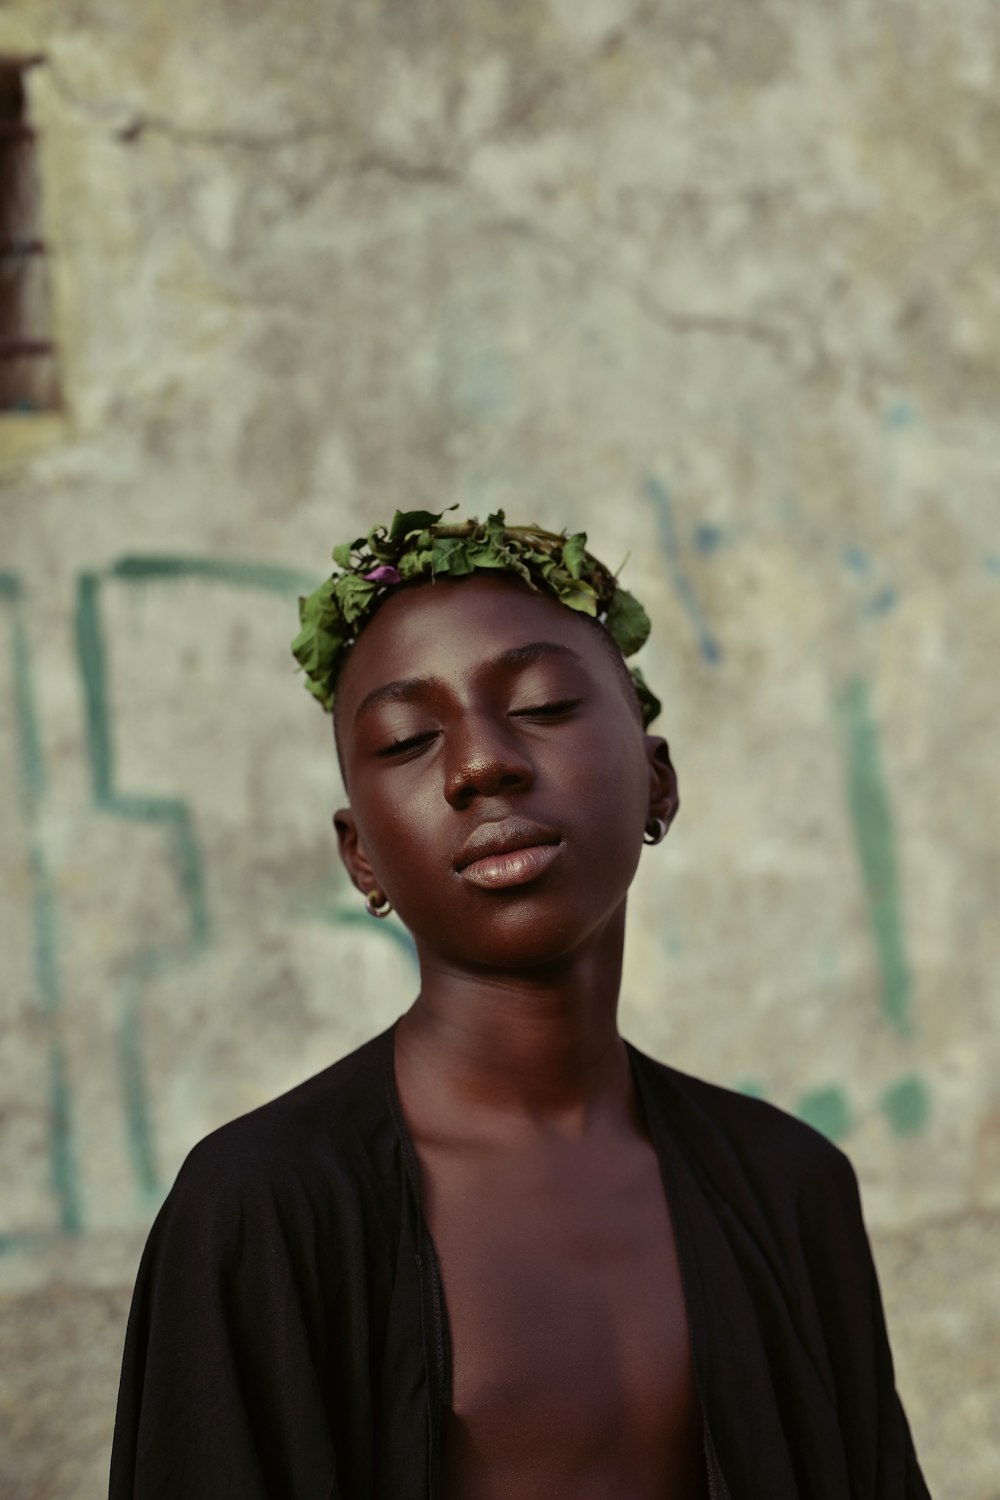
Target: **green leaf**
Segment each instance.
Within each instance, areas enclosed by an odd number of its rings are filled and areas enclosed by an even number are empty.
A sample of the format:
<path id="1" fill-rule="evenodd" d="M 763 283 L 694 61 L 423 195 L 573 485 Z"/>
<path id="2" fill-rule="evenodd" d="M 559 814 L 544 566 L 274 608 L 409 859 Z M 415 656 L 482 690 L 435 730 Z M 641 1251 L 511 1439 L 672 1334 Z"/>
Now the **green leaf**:
<path id="1" fill-rule="evenodd" d="M 339 616 L 339 607 L 335 594 L 335 579 L 327 578 L 310 595 L 299 598 L 299 614 L 300 624 L 304 627 L 320 628 L 327 621 L 335 624 Z"/>
<path id="2" fill-rule="evenodd" d="M 299 602 L 300 629 L 291 649 L 307 676 L 310 691 L 329 711 L 332 707 L 338 667 L 385 589 L 364 576 L 383 564 L 393 565 L 406 582 L 434 575 L 466 576 L 477 569 L 502 571 L 522 579 L 531 589 L 540 589 L 572 609 L 605 619 L 606 626 L 624 655 L 638 650 L 649 633 L 649 620 L 635 597 L 620 588 L 606 567 L 585 550 L 586 533 L 551 532 L 532 524 L 508 528 L 502 509 L 485 518 L 441 523 L 445 512 L 397 511 L 389 528 L 375 525 L 367 536 L 333 548 L 333 559 L 340 571 Z M 638 673 L 634 674 L 647 724 L 660 707 Z"/>
<path id="3" fill-rule="evenodd" d="M 572 577 L 576 579 L 580 578 L 585 555 L 586 533 L 582 532 L 569 536 L 563 546 L 562 551 L 563 564 Z"/>
<path id="4" fill-rule="evenodd" d="M 389 539 L 394 542 L 401 542 L 412 532 L 420 532 L 434 525 L 440 521 L 444 512 L 435 513 L 425 510 L 418 510 L 403 512 L 396 510 L 389 531 Z"/>
<path id="5" fill-rule="evenodd" d="M 302 629 L 292 644 L 293 655 L 310 677 L 325 673 L 330 667 L 343 645 L 343 636 L 334 630 L 319 628 L 308 622 Z"/>
<path id="6" fill-rule="evenodd" d="M 577 611 L 596 616 L 598 603 L 596 592 L 589 584 L 582 580 L 568 579 L 566 583 L 557 586 L 557 596 L 562 603 Z"/>
<path id="7" fill-rule="evenodd" d="M 335 695 L 334 690 L 326 679 L 320 680 L 308 679 L 306 685 L 311 694 L 319 700 L 321 704 L 327 712 L 332 712 L 333 704 Z"/>
<path id="8" fill-rule="evenodd" d="M 476 544 L 468 550 L 474 558 L 474 566 L 481 569 L 498 569 L 502 570 L 511 568 L 513 561 L 513 555 L 496 544 L 493 539 L 489 539 L 482 543 Z"/>
<path id="9" fill-rule="evenodd" d="M 433 549 L 429 543 L 426 548 L 406 551 L 400 555 L 397 565 L 401 578 L 410 579 L 432 572 Z M 421 536 L 430 535 L 425 531 Z"/>
<path id="10" fill-rule="evenodd" d="M 379 563 L 394 563 L 399 551 L 399 543 L 390 541 L 383 527 L 377 527 L 372 529 L 367 539 L 367 546 L 372 557 Z"/>
<path id="11" fill-rule="evenodd" d="M 365 612 L 377 590 L 377 585 L 355 574 L 349 573 L 337 579 L 335 586 L 337 601 L 344 619 L 349 625 L 355 623 Z"/>
<path id="12" fill-rule="evenodd" d="M 474 565 L 469 556 L 465 542 L 459 538 L 446 537 L 434 539 L 432 551 L 432 570 L 434 575 L 449 574 L 456 576 L 465 576 L 472 572 Z"/>
<path id="13" fill-rule="evenodd" d="M 628 656 L 638 651 L 648 638 L 650 630 L 650 621 L 644 608 L 634 596 L 619 586 L 615 591 L 605 617 L 605 624 L 624 655 Z"/>

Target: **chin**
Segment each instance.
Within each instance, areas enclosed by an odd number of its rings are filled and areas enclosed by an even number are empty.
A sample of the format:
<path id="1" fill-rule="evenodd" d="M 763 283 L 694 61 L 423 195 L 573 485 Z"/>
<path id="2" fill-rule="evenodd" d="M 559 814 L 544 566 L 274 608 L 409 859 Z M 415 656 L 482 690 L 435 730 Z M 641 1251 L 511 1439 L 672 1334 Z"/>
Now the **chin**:
<path id="1" fill-rule="evenodd" d="M 463 926 L 460 943 L 452 951 L 452 957 L 461 964 L 509 972 L 538 969 L 568 961 L 623 911 L 625 891 L 611 910 L 603 909 L 597 913 L 582 913 L 578 905 L 569 911 L 562 902 L 554 909 L 540 909 L 537 901 L 509 904 L 488 920 Z"/>

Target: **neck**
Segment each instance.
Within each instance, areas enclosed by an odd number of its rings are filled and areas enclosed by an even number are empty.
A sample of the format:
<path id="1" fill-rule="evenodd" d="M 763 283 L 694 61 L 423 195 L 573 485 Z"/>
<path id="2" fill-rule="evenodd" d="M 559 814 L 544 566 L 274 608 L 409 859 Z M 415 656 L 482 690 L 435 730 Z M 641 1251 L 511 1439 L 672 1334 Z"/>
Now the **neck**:
<path id="1" fill-rule="evenodd" d="M 628 1109 L 631 1092 L 628 1060 L 617 1026 L 617 1004 L 621 978 L 625 902 L 602 929 L 580 950 L 560 960 L 525 971 L 461 971 L 421 952 L 421 992 L 396 1027 L 396 1066 L 401 1091 L 418 1103 L 424 1120 L 461 1122 L 464 1133 L 521 1122 L 531 1127 L 581 1135 L 610 1114 L 618 1117 Z"/>

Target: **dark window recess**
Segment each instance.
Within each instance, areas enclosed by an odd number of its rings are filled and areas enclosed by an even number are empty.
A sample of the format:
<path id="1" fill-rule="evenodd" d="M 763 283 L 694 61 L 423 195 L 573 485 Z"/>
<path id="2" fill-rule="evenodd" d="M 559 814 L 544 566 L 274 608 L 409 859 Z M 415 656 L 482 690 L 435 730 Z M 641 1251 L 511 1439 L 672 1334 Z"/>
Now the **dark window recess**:
<path id="1" fill-rule="evenodd" d="M 59 406 L 55 348 L 51 335 L 51 303 L 47 249 L 40 232 L 40 201 L 34 132 L 27 116 L 25 73 L 36 60 L 0 59 L 0 413 L 50 410 Z"/>

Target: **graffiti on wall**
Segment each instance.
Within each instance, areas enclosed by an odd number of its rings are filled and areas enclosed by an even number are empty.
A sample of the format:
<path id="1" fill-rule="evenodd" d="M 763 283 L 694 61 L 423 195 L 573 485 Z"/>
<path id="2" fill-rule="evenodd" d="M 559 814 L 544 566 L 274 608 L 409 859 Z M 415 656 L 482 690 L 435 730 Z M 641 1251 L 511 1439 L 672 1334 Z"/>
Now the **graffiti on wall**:
<path id="1" fill-rule="evenodd" d="M 109 690 L 109 655 L 101 608 L 106 589 L 114 584 L 141 587 L 178 580 L 293 597 L 314 586 L 314 580 L 292 570 L 257 562 L 160 556 L 122 558 L 102 573 L 86 572 L 77 578 L 74 623 L 77 662 L 83 694 L 91 807 L 97 815 L 160 831 L 174 876 L 178 904 L 183 910 L 182 936 L 177 942 L 139 944 L 118 978 L 117 1061 L 125 1128 L 136 1191 L 148 1209 L 161 1201 L 166 1185 L 158 1162 L 152 1122 L 149 1071 L 144 1053 L 144 1000 L 151 981 L 172 970 L 192 966 L 214 946 L 215 934 L 203 854 L 191 808 L 183 798 L 123 793 L 118 787 L 116 746 Z M 36 1004 L 46 1030 L 48 1085 L 48 1183 L 57 1208 L 58 1233 L 75 1235 L 86 1229 L 76 1114 L 60 1023 L 64 1008 L 64 983 L 60 971 L 61 939 L 57 887 L 40 832 L 40 816 L 50 786 L 42 746 L 26 616 L 26 594 L 20 577 L 0 572 L 0 608 L 8 615 L 13 719 L 20 801 L 27 833 L 28 896 Z M 362 926 L 374 941 L 393 944 L 413 959 L 413 944 L 404 929 L 393 923 L 371 924 L 357 908 L 322 900 L 315 909 L 326 920 L 340 927 Z M 31 1250 L 45 1236 L 4 1233 L 0 1223 L 0 1251 Z"/>
<path id="2" fill-rule="evenodd" d="M 879 995 L 881 1018 L 904 1045 L 915 1037 L 910 966 L 906 951 L 896 829 L 869 682 L 863 676 L 851 676 L 836 692 L 833 705 L 834 725 L 842 761 L 845 799 L 864 892 L 870 933 L 881 980 Z M 710 670 L 722 663 L 723 647 L 705 609 L 690 559 L 712 559 L 728 540 L 721 528 L 703 523 L 696 525 L 686 546 L 670 490 L 656 475 L 645 476 L 645 496 L 652 509 L 669 579 L 703 661 Z M 896 1136 L 907 1136 L 923 1130 L 931 1116 L 929 1083 L 916 1071 L 905 1070 L 883 1088 L 876 1103 Z M 795 1099 L 794 1113 L 838 1141 L 850 1133 L 856 1120 L 848 1088 L 834 1080 Z M 894 609 L 899 597 L 894 584 L 880 580 L 869 554 L 855 544 L 841 546 L 841 564 L 862 584 L 856 611 L 865 620 L 874 620 Z M 737 1086 L 762 1098 L 767 1092 L 759 1082 L 745 1080 Z"/>
<path id="3" fill-rule="evenodd" d="M 84 711 L 87 767 L 92 811 L 97 816 L 157 830 L 162 837 L 183 921 L 179 938 L 139 945 L 117 976 L 116 1060 L 132 1176 L 140 1199 L 151 1206 L 163 1196 L 164 1182 L 157 1155 L 144 1046 L 144 1007 L 150 984 L 167 971 L 194 967 L 212 950 L 216 937 L 203 853 L 191 805 L 182 797 L 121 791 L 109 682 L 109 653 L 103 613 L 109 588 L 144 590 L 173 583 L 291 598 L 312 587 L 313 579 L 277 565 L 226 559 L 153 555 L 122 558 L 101 572 L 83 572 L 76 581 L 74 632 Z M 42 746 L 22 580 L 0 573 L 0 607 L 7 620 L 20 801 L 27 838 L 27 906 L 30 914 L 35 993 L 47 1051 L 48 1174 L 59 1234 L 76 1235 L 86 1229 L 73 1092 L 69 1080 L 62 1026 L 65 981 L 60 971 L 61 928 L 57 887 L 40 832 L 40 817 L 50 787 Z M 858 675 L 841 684 L 830 714 L 843 768 L 844 798 L 866 902 L 873 963 L 878 965 L 880 1015 L 905 1054 L 915 1035 L 910 967 L 906 947 L 895 824 L 869 682 Z M 707 672 L 716 670 L 725 659 L 725 642 L 709 617 L 698 582 L 697 568 L 710 566 L 728 543 L 723 531 L 705 523 L 685 532 L 668 488 L 652 475 L 645 484 L 670 582 Z M 922 1131 L 930 1117 L 930 1092 L 924 1077 L 905 1069 L 883 1087 L 875 1105 L 899 1137 Z M 861 1114 L 844 1082 L 834 1079 L 793 1101 L 794 1111 L 834 1139 L 848 1136 Z M 894 590 L 882 583 L 866 593 L 861 608 L 873 620 L 894 607 Z M 397 944 L 413 955 L 409 937 L 398 925 L 366 924 L 373 941 Z M 843 565 L 867 584 L 870 565 L 860 549 L 846 547 Z M 366 923 L 360 910 L 334 904 L 325 918 L 342 926 Z M 0 1242 L 7 1250 L 29 1248 L 37 1239 L 13 1234 Z M 768 1089 L 759 1080 L 731 1080 L 733 1086 L 764 1097 Z"/>

